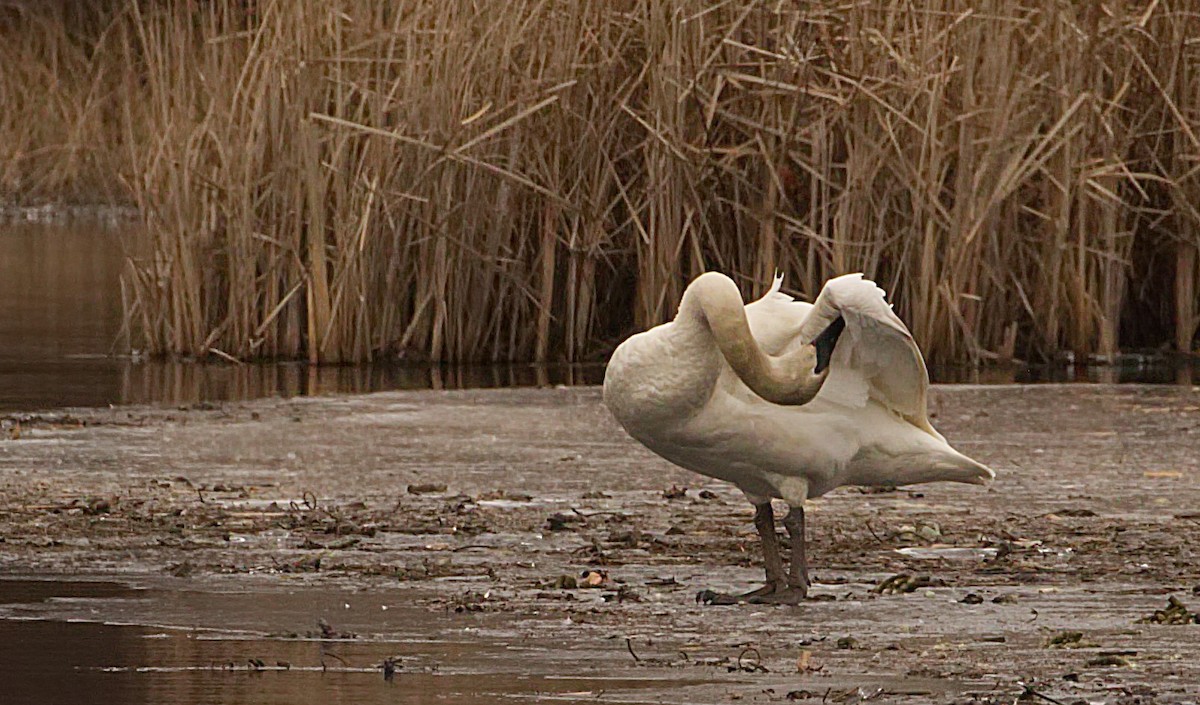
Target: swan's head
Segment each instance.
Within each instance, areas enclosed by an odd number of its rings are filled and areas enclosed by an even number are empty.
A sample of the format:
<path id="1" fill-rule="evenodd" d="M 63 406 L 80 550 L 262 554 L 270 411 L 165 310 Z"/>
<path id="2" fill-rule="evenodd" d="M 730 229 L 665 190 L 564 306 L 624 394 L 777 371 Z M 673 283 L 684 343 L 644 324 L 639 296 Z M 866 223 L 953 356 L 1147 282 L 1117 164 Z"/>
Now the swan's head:
<path id="1" fill-rule="evenodd" d="M 768 400 L 781 405 L 801 405 L 809 403 L 818 394 L 829 374 L 829 368 L 827 364 L 818 373 L 818 348 L 814 345 L 810 344 L 798 347 L 777 357 L 770 358 L 770 363 L 777 378 L 788 380 L 788 384 L 784 385 Z"/>

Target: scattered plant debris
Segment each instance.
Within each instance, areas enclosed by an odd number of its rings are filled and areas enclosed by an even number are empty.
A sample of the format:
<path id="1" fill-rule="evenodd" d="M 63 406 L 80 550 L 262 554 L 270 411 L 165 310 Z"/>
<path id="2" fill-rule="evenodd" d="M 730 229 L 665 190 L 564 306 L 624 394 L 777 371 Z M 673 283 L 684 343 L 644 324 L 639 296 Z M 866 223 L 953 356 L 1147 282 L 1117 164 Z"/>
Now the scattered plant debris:
<path id="1" fill-rule="evenodd" d="M 1063 631 L 1051 637 L 1046 643 L 1046 648 L 1059 649 L 1091 648 L 1096 645 L 1085 640 L 1083 632 L 1075 631 Z"/>
<path id="2" fill-rule="evenodd" d="M 935 586 L 933 578 L 929 575 L 913 575 L 905 573 L 901 573 L 892 576 L 879 583 L 872 591 L 878 594 L 896 594 L 911 593 L 921 588 Z"/>
<path id="3" fill-rule="evenodd" d="M 593 589 L 607 587 L 609 583 L 609 577 L 605 572 L 592 569 L 583 571 L 578 580 L 578 587 L 585 589 L 589 588 Z"/>
<path id="4" fill-rule="evenodd" d="M 934 522 L 919 522 L 909 525 L 903 525 L 893 534 L 892 539 L 900 543 L 917 544 L 923 543 L 928 544 L 934 543 L 942 538 L 942 533 L 939 525 Z"/>
<path id="5" fill-rule="evenodd" d="M 547 527 L 550 531 L 561 531 L 570 530 L 579 524 L 584 523 L 584 519 L 581 515 L 573 514 L 555 513 L 548 517 L 546 521 Z"/>
<path id="6" fill-rule="evenodd" d="M 1200 614 L 1190 612 L 1185 604 L 1174 596 L 1169 596 L 1168 605 L 1165 609 L 1157 610 L 1152 614 L 1138 620 L 1138 623 L 1149 623 L 1167 625 L 1200 624 Z"/>
<path id="7" fill-rule="evenodd" d="M 674 500 L 686 498 L 687 494 L 688 488 L 684 487 L 680 488 L 672 484 L 671 488 L 662 492 L 662 498 L 669 500 Z"/>
<path id="8" fill-rule="evenodd" d="M 447 485 L 440 483 L 422 483 L 407 486 L 407 493 L 415 495 L 441 493 L 447 491 Z"/>

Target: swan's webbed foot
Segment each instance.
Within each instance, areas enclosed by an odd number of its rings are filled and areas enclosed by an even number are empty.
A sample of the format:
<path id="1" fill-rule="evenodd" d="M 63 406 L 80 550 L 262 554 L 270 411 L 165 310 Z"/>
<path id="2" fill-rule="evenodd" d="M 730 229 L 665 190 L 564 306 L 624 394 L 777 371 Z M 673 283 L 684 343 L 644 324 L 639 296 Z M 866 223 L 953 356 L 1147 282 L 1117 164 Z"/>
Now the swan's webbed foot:
<path id="1" fill-rule="evenodd" d="M 700 604 L 713 605 L 733 605 L 751 602 L 756 598 L 771 594 L 777 589 L 770 583 L 760 588 L 740 594 L 719 593 L 708 588 L 697 593 L 696 602 Z"/>
<path id="2" fill-rule="evenodd" d="M 750 598 L 747 602 L 754 604 L 799 605 L 806 599 L 808 590 L 807 586 L 784 585 L 766 594 Z"/>
<path id="3" fill-rule="evenodd" d="M 720 593 L 708 589 L 698 592 L 696 599 L 697 603 L 709 605 L 767 604 L 796 605 L 802 603 L 807 595 L 807 586 L 798 586 L 783 584 L 768 584 L 760 588 L 741 594 L 734 594 Z"/>

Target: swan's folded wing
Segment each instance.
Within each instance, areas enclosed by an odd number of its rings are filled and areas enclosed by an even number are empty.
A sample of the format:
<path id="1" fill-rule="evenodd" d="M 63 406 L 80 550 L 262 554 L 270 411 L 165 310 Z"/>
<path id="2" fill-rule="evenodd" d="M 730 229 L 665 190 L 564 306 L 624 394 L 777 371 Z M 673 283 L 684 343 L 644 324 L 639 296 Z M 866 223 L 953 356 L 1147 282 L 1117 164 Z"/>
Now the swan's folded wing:
<path id="1" fill-rule="evenodd" d="M 783 279 L 780 274 L 774 280 L 771 288 L 763 297 L 745 306 L 747 320 L 754 338 L 763 351 L 770 355 L 779 355 L 794 341 L 800 329 L 813 307 L 810 303 L 796 301 L 790 296 L 780 291 Z"/>
<path id="2" fill-rule="evenodd" d="M 846 325 L 833 351 L 829 375 L 818 397 L 851 407 L 861 407 L 873 399 L 896 412 L 918 427 L 940 438 L 928 421 L 926 397 L 929 383 L 927 370 L 922 355 L 911 334 L 886 301 L 884 291 L 858 273 L 834 278 L 827 282 L 800 328 L 797 342 L 810 343 L 841 315 Z"/>

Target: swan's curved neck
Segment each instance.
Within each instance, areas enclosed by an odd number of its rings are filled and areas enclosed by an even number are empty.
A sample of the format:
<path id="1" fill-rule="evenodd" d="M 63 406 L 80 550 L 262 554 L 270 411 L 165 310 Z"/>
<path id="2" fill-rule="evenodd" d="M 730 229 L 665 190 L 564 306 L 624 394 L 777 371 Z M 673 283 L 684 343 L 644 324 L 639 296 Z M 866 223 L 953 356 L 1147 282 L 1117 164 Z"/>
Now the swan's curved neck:
<path id="1" fill-rule="evenodd" d="M 779 404 L 798 405 L 808 403 L 819 391 L 826 376 L 813 374 L 816 361 L 812 346 L 805 346 L 797 351 L 778 357 L 769 356 L 760 348 L 750 329 L 741 295 L 734 282 L 725 275 L 709 271 L 692 282 L 684 293 L 677 318 L 703 321 L 708 327 L 722 355 L 741 380 L 755 393 L 767 400 Z"/>

